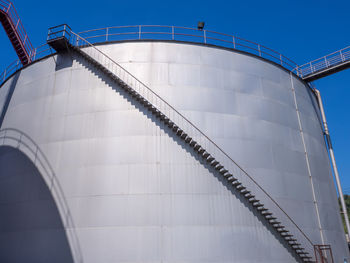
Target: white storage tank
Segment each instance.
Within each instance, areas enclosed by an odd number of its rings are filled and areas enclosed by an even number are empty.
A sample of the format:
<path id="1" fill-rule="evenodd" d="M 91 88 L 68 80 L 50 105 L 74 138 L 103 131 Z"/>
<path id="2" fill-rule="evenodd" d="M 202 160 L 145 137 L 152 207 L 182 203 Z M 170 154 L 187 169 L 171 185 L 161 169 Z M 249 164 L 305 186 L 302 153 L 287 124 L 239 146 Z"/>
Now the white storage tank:
<path id="1" fill-rule="evenodd" d="M 243 169 L 232 163 L 227 169 L 251 192 L 245 194 L 199 153 L 163 120 L 118 84 L 110 75 L 74 50 L 45 57 L 16 72 L 3 83 L 0 89 L 0 108 L 2 112 L 0 139 L 0 262 L 71 263 L 158 262 L 303 262 L 303 258 L 273 225 L 267 216 L 247 198 L 250 194 L 260 201 L 295 238 L 314 260 L 313 245 L 324 244 L 331 245 L 334 262 L 343 262 L 349 255 L 342 224 L 316 98 L 309 86 L 281 65 L 248 53 L 222 47 L 176 41 L 144 41 L 102 42 L 96 47 L 126 69 L 178 112 L 173 114 L 168 106 L 158 109 L 184 130 L 198 128 L 195 135 L 187 134 L 197 141 L 209 142 L 202 147 L 226 167 L 227 157 L 221 157 L 211 151 L 223 152 Z M 101 63 L 108 68 L 111 64 Z"/>

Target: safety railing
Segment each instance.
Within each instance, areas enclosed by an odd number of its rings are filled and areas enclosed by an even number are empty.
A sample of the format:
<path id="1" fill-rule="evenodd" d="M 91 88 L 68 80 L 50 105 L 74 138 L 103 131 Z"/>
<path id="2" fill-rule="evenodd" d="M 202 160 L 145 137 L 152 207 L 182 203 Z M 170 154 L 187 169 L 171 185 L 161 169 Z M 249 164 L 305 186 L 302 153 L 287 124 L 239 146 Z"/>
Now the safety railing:
<path id="1" fill-rule="evenodd" d="M 25 30 L 17 12 L 12 2 L 7 0 L 0 0 L 0 11 L 8 16 L 12 22 L 19 37 L 31 61 L 32 59 L 33 61 L 34 50 L 33 46 Z"/>
<path id="2" fill-rule="evenodd" d="M 233 35 L 207 30 L 202 30 L 195 28 L 174 26 L 158 25 L 134 25 L 132 26 L 116 26 L 90 30 L 79 32 L 79 35 L 93 44 L 104 42 L 134 40 L 169 40 L 210 44 L 247 52 L 265 58 L 283 66 L 289 70 L 294 69 L 297 65 L 295 62 L 278 52 L 263 45 Z"/>
<path id="3" fill-rule="evenodd" d="M 350 61 L 350 46 L 345 48 L 327 55 L 297 67 L 293 70 L 299 77 L 304 78 L 308 76 L 316 73 L 339 65 L 346 62 Z"/>
<path id="4" fill-rule="evenodd" d="M 267 47 L 251 41 L 232 35 L 217 32 L 209 30 L 200 30 L 195 28 L 171 26 L 151 25 L 136 25 L 134 26 L 119 26 L 83 31 L 78 34 L 92 44 L 104 42 L 108 42 L 134 40 L 168 40 L 200 43 L 209 44 L 238 50 L 253 54 L 281 65 L 289 70 L 295 69 L 297 64 L 283 55 Z M 16 61 L 8 66 L 0 75 L 0 86 L 10 75 L 22 66 Z M 32 50 L 32 62 L 51 53 L 49 48 L 46 44 Z M 61 34 L 70 34 L 70 29 L 65 30 L 64 24 L 50 29 L 48 37 L 55 38 Z M 64 36 L 69 39 L 69 35 Z M 56 29 L 61 28 L 60 31 Z M 41 50 L 46 48 L 46 50 Z"/>
<path id="5" fill-rule="evenodd" d="M 48 42 L 53 39 L 56 39 L 61 37 L 70 40 L 71 36 L 71 31 L 72 31 L 70 27 L 69 26 L 65 24 L 62 24 L 57 26 L 49 28 L 48 32 L 47 41 Z"/>
<path id="6" fill-rule="evenodd" d="M 75 232 L 74 222 L 67 203 L 64 193 L 52 167 L 45 155 L 37 144 L 25 133 L 17 129 L 11 128 L 6 128 L 1 130 L 0 131 L 0 146 L 8 146 L 16 148 L 25 154 L 39 170 L 44 180 L 51 192 L 61 215 L 63 224 L 70 240 L 70 244 L 72 249 L 73 255 L 77 262 L 82 263 L 82 254 L 77 235 Z"/>
<path id="7" fill-rule="evenodd" d="M 21 68 L 23 67 L 20 60 L 18 59 L 9 64 L 1 74 L 0 72 L 0 88 L 5 81 L 5 80 L 15 72 Z M 52 53 L 52 51 L 48 45 L 46 44 L 45 44 L 33 49 L 32 56 L 32 61 L 35 61 Z"/>
<path id="8" fill-rule="evenodd" d="M 76 33 L 71 32 L 69 43 L 98 63 L 102 65 L 112 74 L 116 76 L 139 94 L 165 115 L 193 139 L 213 157 L 223 165 L 236 178 L 264 204 L 285 227 L 290 230 L 294 236 L 311 255 L 313 252 L 313 243 L 303 231 L 278 203 L 264 190 L 262 186 L 241 167 L 214 142 L 190 121 L 152 90 L 144 84 L 132 74 L 121 66 L 109 56 L 101 51 L 94 45 Z M 49 32 L 53 35 L 55 33 Z"/>

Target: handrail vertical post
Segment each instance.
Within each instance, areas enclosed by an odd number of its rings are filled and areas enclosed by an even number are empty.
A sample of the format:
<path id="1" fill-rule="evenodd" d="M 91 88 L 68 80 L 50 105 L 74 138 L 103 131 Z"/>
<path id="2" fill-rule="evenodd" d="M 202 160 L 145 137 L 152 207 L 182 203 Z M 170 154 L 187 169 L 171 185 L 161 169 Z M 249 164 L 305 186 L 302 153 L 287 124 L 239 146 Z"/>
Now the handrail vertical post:
<path id="1" fill-rule="evenodd" d="M 280 56 L 280 63 L 283 67 L 282 55 L 281 53 Z"/>
<path id="2" fill-rule="evenodd" d="M 259 55 L 261 58 L 261 49 L 260 44 L 258 44 L 258 49 Z"/>
<path id="3" fill-rule="evenodd" d="M 206 30 L 203 30 L 204 38 L 204 43 L 206 44 L 207 43 L 206 40 Z"/>
<path id="4" fill-rule="evenodd" d="M 6 134 L 7 136 L 7 132 L 6 128 L 4 132 L 3 145 L 5 144 Z"/>
<path id="5" fill-rule="evenodd" d="M 232 35 L 233 41 L 233 46 L 235 50 L 236 48 L 235 37 L 233 36 Z"/>
<path id="6" fill-rule="evenodd" d="M 15 29 L 17 30 L 19 22 L 20 22 L 20 19 L 18 19 L 16 25 Z"/>
<path id="7" fill-rule="evenodd" d="M 108 40 L 109 26 L 108 28 L 107 26 L 106 31 L 106 41 L 108 41 Z"/>
<path id="8" fill-rule="evenodd" d="M 312 63 L 310 61 L 309 66 L 310 64 L 310 70 L 312 74 L 314 72 L 312 67 Z"/>
<path id="9" fill-rule="evenodd" d="M 172 40 L 174 40 L 175 39 L 174 34 L 174 26 L 172 26 Z"/>
<path id="10" fill-rule="evenodd" d="M 9 6 L 6 12 L 7 13 L 9 13 L 9 11 L 11 7 L 11 4 L 13 3 L 10 2 Z"/>
<path id="11" fill-rule="evenodd" d="M 139 25 L 139 41 L 141 38 L 141 25 Z"/>
<path id="12" fill-rule="evenodd" d="M 340 52 L 341 61 L 344 62 L 345 60 L 345 59 L 342 53 L 342 50 L 340 50 L 339 54 Z"/>

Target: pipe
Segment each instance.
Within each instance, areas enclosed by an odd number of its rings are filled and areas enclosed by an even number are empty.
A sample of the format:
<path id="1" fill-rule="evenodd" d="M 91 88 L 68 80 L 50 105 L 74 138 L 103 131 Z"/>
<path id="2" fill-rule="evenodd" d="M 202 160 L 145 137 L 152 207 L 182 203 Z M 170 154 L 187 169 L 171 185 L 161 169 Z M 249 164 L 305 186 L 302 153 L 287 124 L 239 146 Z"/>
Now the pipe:
<path id="1" fill-rule="evenodd" d="M 345 222 L 348 233 L 349 236 L 350 232 L 350 227 L 348 215 L 343 195 L 343 191 L 342 190 L 337 167 L 335 159 L 334 152 L 332 145 L 330 136 L 327 123 L 323 105 L 320 92 L 315 88 L 314 87 L 315 94 L 316 94 L 321 113 L 324 129 L 324 134 L 326 138 L 327 143 L 331 159 L 332 165 L 333 170 L 336 181 L 341 203 L 343 213 L 344 213 Z"/>

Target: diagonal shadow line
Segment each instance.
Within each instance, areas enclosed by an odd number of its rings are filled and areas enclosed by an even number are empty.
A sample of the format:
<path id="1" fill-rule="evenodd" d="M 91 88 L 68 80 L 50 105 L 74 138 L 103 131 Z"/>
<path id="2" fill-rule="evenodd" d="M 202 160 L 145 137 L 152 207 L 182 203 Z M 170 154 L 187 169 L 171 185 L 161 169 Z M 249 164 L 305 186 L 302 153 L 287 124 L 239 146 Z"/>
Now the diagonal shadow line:
<path id="1" fill-rule="evenodd" d="M 201 158 L 198 153 L 193 150 L 189 145 L 184 143 L 167 125 L 162 122 L 150 111 L 145 108 L 141 103 L 137 101 L 128 93 L 117 84 L 113 79 L 109 77 L 102 71 L 96 67 L 86 59 L 75 53 L 70 57 L 76 61 L 108 86 L 124 99 L 126 100 L 133 106 L 141 113 L 147 117 L 153 123 L 160 128 L 178 145 L 185 151 L 189 153 L 196 160 L 202 165 L 240 201 L 270 232 L 279 242 L 293 257 L 297 262 L 304 262 L 298 255 L 282 237 L 277 230 L 267 223 L 266 218 L 265 218 L 239 193 L 237 189 L 236 189 L 223 178 L 219 172 Z"/>
<path id="2" fill-rule="evenodd" d="M 10 85 L 5 101 L 5 102 L 2 109 L 0 117 L 0 130 L 2 127 L 2 125 L 6 114 L 11 100 L 15 89 L 16 87 L 17 82 L 21 74 L 21 71 L 19 71 L 13 78 Z"/>

